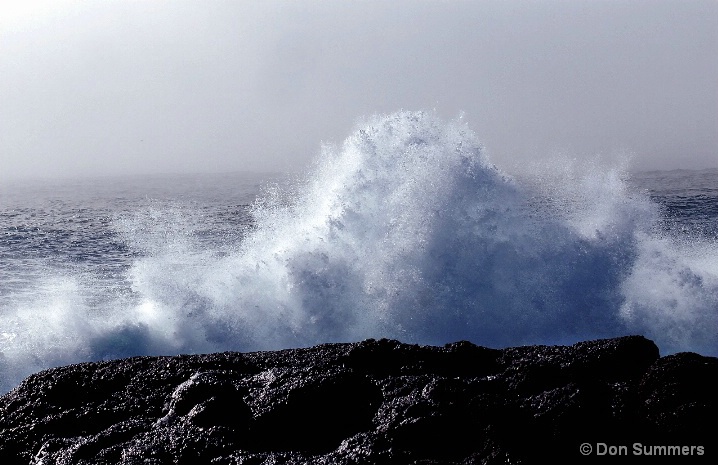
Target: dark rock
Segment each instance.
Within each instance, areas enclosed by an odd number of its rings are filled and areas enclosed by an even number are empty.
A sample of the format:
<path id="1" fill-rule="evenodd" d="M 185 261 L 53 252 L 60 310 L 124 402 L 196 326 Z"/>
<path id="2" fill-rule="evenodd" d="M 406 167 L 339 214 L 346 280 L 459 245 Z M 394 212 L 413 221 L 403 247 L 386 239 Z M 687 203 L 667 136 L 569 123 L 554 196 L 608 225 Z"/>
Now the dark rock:
<path id="1" fill-rule="evenodd" d="M 350 344 L 326 344 L 307 349 L 169 357 L 140 357 L 108 362 L 87 363 L 48 370 L 29 377 L 14 390 L 0 398 L 0 464 L 181 464 L 324 463 L 361 464 L 530 463 L 587 460 L 578 450 L 582 442 L 593 446 L 593 460 L 612 460 L 594 455 L 600 445 L 625 447 L 630 460 L 636 443 L 641 447 L 684 445 L 694 461 L 715 460 L 718 434 L 718 359 L 687 353 L 660 358 L 656 345 L 641 336 L 582 342 L 571 346 L 526 346 L 499 350 L 480 347 L 464 341 L 440 347 L 409 345 L 389 340 L 371 340 Z"/>
<path id="2" fill-rule="evenodd" d="M 715 412 L 718 389 L 718 359 L 706 357 L 693 353 L 679 353 L 662 358 L 652 365 L 642 379 L 639 388 L 643 408 L 642 412 L 652 427 L 652 433 L 657 436 L 676 439 L 686 443 L 691 442 L 695 438 L 710 437 L 714 442 L 718 442 L 718 435 L 713 434 L 718 416 L 714 415 L 711 421 L 706 413 Z"/>

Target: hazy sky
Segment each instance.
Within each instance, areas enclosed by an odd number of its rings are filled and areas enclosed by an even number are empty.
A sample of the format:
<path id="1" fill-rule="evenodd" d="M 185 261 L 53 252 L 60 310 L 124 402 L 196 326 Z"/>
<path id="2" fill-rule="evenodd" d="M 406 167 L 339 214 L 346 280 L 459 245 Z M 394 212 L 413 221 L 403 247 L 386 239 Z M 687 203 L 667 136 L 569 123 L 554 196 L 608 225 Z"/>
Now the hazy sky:
<path id="1" fill-rule="evenodd" d="M 404 109 L 434 109 L 446 119 L 461 115 L 485 143 L 492 160 L 502 168 L 562 153 L 580 157 L 634 153 L 634 168 L 655 169 L 718 167 L 718 0 L 436 1 L 392 1 L 95 0 L 0 0 L 0 177 L 195 171 L 259 170 L 274 171 L 302 169 L 319 152 L 322 141 L 341 143 L 361 116 Z"/>

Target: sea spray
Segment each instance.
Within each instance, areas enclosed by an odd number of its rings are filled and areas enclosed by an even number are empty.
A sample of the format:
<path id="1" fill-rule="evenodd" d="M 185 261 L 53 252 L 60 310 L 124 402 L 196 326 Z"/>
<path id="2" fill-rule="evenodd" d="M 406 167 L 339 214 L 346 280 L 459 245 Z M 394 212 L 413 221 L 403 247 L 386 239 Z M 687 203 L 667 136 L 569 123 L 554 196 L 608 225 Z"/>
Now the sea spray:
<path id="1" fill-rule="evenodd" d="M 59 364 L 143 354 L 273 349 L 376 337 L 394 337 L 410 343 L 443 343 L 464 338 L 486 346 L 567 343 L 583 339 L 640 333 L 654 339 L 664 352 L 692 350 L 708 354 L 718 354 L 716 328 L 718 309 L 718 252 L 711 242 L 679 242 L 656 231 L 660 211 L 645 195 L 629 191 L 620 171 L 593 167 L 568 174 L 564 165 L 529 181 L 508 176 L 491 164 L 476 136 L 460 121 L 444 122 L 431 112 L 402 112 L 369 118 L 340 146 L 326 145 L 308 174 L 300 180 L 268 187 L 251 208 L 252 223 L 235 234 L 213 235 L 212 220 L 190 210 L 156 203 L 141 211 L 116 217 L 112 224 L 132 256 L 119 281 L 110 284 L 84 272 L 48 273 L 23 298 L 9 299 L 0 312 L 0 377 L 4 391 L 32 372 Z"/>
<path id="2" fill-rule="evenodd" d="M 639 242 L 639 253 L 631 268 L 630 273 L 621 284 L 621 291 L 624 301 L 619 312 L 630 330 L 645 334 L 655 339 L 660 348 L 665 352 L 693 351 L 714 356 L 718 355 L 718 243 L 695 239 L 689 242 L 673 240 L 658 236 L 642 236 Z"/>
<path id="3" fill-rule="evenodd" d="M 207 268 L 191 265 L 201 273 L 181 272 L 182 279 L 195 276 L 177 292 L 178 278 L 154 271 L 135 278 L 145 296 L 166 315 L 189 305 L 201 318 L 185 336 L 198 339 L 185 345 L 193 348 L 199 341 L 265 349 L 384 336 L 425 343 L 440 343 L 461 338 L 492 346 L 531 343 L 554 343 L 652 330 L 650 326 L 628 316 L 627 307 L 640 305 L 641 296 L 626 285 L 640 268 L 639 258 L 656 217 L 656 209 L 643 197 L 630 194 L 617 172 L 592 170 L 563 182 L 553 193 L 553 201 L 539 208 L 532 200 L 547 193 L 516 182 L 491 165 L 475 135 L 459 122 L 445 123 L 430 113 L 403 112 L 370 119 L 339 147 L 326 146 L 309 177 L 288 198 L 275 190 L 254 205 L 256 228 L 235 251 Z"/>

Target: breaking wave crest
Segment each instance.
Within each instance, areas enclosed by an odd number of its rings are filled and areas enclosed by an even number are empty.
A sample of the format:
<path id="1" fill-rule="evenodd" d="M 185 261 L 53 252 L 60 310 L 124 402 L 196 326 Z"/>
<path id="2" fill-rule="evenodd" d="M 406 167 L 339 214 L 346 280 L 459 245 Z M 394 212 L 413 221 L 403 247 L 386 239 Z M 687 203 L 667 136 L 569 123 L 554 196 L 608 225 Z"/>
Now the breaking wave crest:
<path id="1" fill-rule="evenodd" d="M 664 353 L 686 350 L 718 355 L 718 246 L 706 241 L 681 242 L 656 232 L 657 209 L 646 197 L 629 191 L 619 170 L 590 168 L 568 176 L 557 166 L 551 176 L 522 180 L 505 175 L 489 162 L 476 136 L 461 121 L 444 122 L 431 112 L 402 112 L 370 118 L 339 146 L 325 146 L 308 176 L 290 185 L 268 187 L 251 208 L 255 224 L 238 244 L 221 249 L 194 240 L 181 213 L 161 212 L 116 222 L 129 247 L 141 251 L 125 277 L 132 292 L 111 292 L 86 275 L 51 276 L 35 289 L 35 297 L 0 314 L 0 378 L 5 391 L 33 371 L 65 363 L 142 354 L 274 349 L 374 337 L 393 337 L 409 342 L 438 344 L 463 339 L 485 346 L 567 343 L 585 339 L 639 333 L 655 340 Z"/>

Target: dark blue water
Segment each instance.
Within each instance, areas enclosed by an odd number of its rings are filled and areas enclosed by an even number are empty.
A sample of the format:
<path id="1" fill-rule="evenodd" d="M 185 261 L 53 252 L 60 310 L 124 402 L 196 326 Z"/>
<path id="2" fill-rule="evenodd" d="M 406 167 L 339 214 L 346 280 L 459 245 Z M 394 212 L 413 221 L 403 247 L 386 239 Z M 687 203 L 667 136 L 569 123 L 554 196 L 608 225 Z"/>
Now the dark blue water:
<path id="1" fill-rule="evenodd" d="M 672 236 L 701 237 L 709 240 L 718 238 L 718 168 L 701 170 L 681 170 L 642 172 L 634 174 L 630 181 L 634 185 L 648 194 L 651 200 L 660 206 L 661 212 L 659 227 Z"/>
<path id="2" fill-rule="evenodd" d="M 474 134 L 459 123 L 441 121 L 431 114 L 406 112 L 373 118 L 337 148 L 325 150 L 310 173 L 300 179 L 276 175 L 239 174 L 63 180 L 3 183 L 0 194 L 0 387 L 6 391 L 30 373 L 55 365 L 133 355 L 268 349 L 387 336 L 410 342 L 438 344 L 463 339 L 495 347 L 531 343 L 568 343 L 583 339 L 639 333 L 655 339 L 664 354 L 685 349 L 718 356 L 718 169 L 627 174 L 618 169 L 544 167 L 543 174 L 530 179 L 509 177 L 491 164 Z"/>

